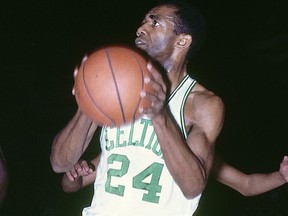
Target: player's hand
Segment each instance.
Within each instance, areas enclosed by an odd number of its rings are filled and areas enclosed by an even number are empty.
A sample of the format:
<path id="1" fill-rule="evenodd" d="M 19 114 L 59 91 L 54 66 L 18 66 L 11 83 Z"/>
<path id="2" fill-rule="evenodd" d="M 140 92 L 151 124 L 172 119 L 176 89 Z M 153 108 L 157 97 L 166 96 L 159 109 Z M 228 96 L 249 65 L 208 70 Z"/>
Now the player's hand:
<path id="1" fill-rule="evenodd" d="M 95 171 L 95 168 L 93 164 L 89 164 L 87 161 L 83 160 L 79 160 L 79 162 L 73 166 L 73 168 L 64 174 L 68 177 L 68 179 L 71 181 L 75 181 L 78 177 L 83 176 L 87 176 L 91 174 Z"/>
<path id="2" fill-rule="evenodd" d="M 73 73 L 74 83 L 72 90 L 72 95 L 76 96 L 75 95 L 75 80 L 79 70 L 80 69 L 76 66 Z M 87 60 L 88 56 L 86 55 L 82 58 L 81 65 L 84 63 L 82 62 L 85 62 Z"/>
<path id="3" fill-rule="evenodd" d="M 151 85 L 154 89 L 155 90 L 153 94 L 145 92 L 141 92 L 141 97 L 148 97 L 151 102 L 151 106 L 145 110 L 142 106 L 140 109 L 140 113 L 143 113 L 152 118 L 162 113 L 165 108 L 166 97 L 166 93 L 167 89 L 166 85 L 164 82 L 161 74 L 153 64 L 150 60 L 147 65 L 147 68 L 150 73 L 151 77 L 145 77 L 144 82 L 147 84 Z"/>
<path id="4" fill-rule="evenodd" d="M 280 169 L 279 171 L 281 175 L 285 180 L 287 183 L 288 181 L 288 156 L 285 156 L 282 161 L 280 165 Z"/>

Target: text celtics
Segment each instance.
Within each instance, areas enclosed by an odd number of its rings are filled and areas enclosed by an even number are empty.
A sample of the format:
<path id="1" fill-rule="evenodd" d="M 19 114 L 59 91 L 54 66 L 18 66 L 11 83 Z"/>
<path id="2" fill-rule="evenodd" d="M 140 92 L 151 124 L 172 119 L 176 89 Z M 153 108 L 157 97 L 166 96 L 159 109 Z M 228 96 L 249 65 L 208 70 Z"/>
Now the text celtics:
<path id="1" fill-rule="evenodd" d="M 121 148 L 129 146 L 141 147 L 150 150 L 159 157 L 163 157 L 163 155 L 156 135 L 151 121 L 150 119 L 140 118 L 140 119 L 132 123 L 128 126 L 124 126 L 106 129 L 108 128 L 103 128 L 104 132 L 104 137 L 106 144 L 105 149 L 109 151 L 115 148 Z"/>

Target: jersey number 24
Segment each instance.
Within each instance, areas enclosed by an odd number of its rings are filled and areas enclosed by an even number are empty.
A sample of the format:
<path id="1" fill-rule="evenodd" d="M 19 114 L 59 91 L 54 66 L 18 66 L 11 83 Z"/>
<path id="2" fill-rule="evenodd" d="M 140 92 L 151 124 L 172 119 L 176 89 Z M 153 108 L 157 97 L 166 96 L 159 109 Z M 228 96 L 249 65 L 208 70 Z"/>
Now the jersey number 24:
<path id="1" fill-rule="evenodd" d="M 156 194 L 161 192 L 162 187 L 159 183 L 160 178 L 163 168 L 163 164 L 158 163 L 154 162 L 149 166 L 141 172 L 133 177 L 133 188 L 147 191 L 147 193 L 144 193 L 141 200 L 153 203 L 158 203 L 160 197 Z M 109 169 L 107 173 L 107 180 L 105 186 L 105 191 L 120 196 L 124 196 L 125 189 L 125 185 L 119 185 L 115 187 L 110 185 L 113 177 L 123 177 L 128 172 L 130 163 L 129 159 L 125 155 L 113 154 L 108 157 L 108 164 L 112 164 L 116 161 L 121 163 L 121 167 L 118 169 Z M 150 183 L 143 181 L 150 176 Z"/>

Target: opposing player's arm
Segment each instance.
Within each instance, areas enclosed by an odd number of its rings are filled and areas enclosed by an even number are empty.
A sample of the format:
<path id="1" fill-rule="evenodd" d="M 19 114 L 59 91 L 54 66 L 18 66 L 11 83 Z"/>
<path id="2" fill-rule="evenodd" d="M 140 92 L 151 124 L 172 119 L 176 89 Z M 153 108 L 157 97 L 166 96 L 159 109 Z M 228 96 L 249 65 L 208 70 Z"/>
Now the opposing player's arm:
<path id="1" fill-rule="evenodd" d="M 285 176 L 288 181 L 288 156 L 284 157 L 283 161 L 281 162 L 279 171 L 268 173 L 262 173 L 246 174 L 224 162 L 221 158 L 217 156 L 214 163 L 213 169 L 213 173 L 218 181 L 236 190 L 245 196 L 253 196 L 261 194 L 276 188 L 286 183 Z"/>
<path id="2" fill-rule="evenodd" d="M 185 110 L 185 119 L 189 132 L 187 140 L 185 140 L 173 118 L 172 118 L 167 110 L 162 114 L 153 119 L 153 124 L 168 168 L 174 179 L 181 189 L 184 195 L 188 198 L 192 198 L 200 194 L 204 190 L 213 163 L 214 151 L 214 143 L 221 130 L 224 117 L 224 106 L 222 100 L 218 97 L 209 93 L 196 93 L 189 96 Z"/>

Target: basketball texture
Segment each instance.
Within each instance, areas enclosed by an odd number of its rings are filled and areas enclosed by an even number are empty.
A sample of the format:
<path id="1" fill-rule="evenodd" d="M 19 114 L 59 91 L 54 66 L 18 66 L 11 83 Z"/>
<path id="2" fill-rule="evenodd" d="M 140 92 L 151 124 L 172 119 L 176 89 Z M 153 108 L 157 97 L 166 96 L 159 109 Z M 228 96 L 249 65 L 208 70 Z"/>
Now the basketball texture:
<path id="1" fill-rule="evenodd" d="M 140 117 L 139 108 L 140 107 L 148 108 L 151 104 L 150 100 L 146 97 L 142 98 L 139 96 L 142 90 L 153 94 L 153 88 L 148 84 L 144 84 L 144 77 L 149 76 L 147 69 L 147 59 L 131 48 L 119 46 L 109 46 L 97 50 L 90 55 L 86 60 L 82 62 L 75 80 L 75 95 L 76 101 L 81 110 L 92 120 L 100 125 L 118 126 L 127 124 Z"/>

